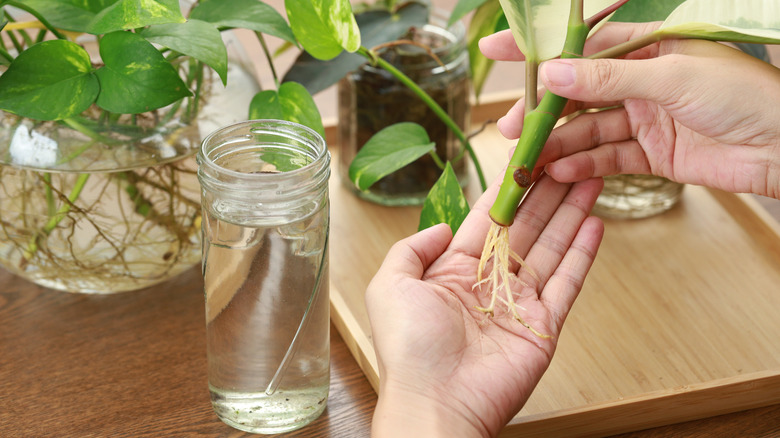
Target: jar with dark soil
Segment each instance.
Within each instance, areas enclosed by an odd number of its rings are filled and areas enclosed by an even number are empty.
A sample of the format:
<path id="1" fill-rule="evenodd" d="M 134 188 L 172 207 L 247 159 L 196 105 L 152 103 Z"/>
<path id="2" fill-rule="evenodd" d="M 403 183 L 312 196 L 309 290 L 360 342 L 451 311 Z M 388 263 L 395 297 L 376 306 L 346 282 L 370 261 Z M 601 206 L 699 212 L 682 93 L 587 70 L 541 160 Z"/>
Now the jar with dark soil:
<path id="1" fill-rule="evenodd" d="M 450 161 L 462 187 L 467 183 L 467 156 L 459 139 L 420 98 L 386 71 L 366 64 L 348 75 L 338 85 L 339 109 L 340 174 L 343 180 L 358 196 L 380 204 L 393 206 L 422 204 L 442 171 L 428 154 L 378 181 L 366 191 L 359 191 L 348 178 L 349 166 L 358 151 L 372 136 L 385 127 L 402 122 L 414 122 L 423 126 L 436 146 L 436 152 L 443 162 Z M 470 113 L 470 84 L 467 52 L 465 48 L 465 27 L 459 22 L 448 29 L 444 27 L 446 22 L 444 17 L 433 14 L 428 25 L 412 29 L 398 41 L 411 40 L 419 44 L 391 44 L 380 50 L 380 55 L 413 80 L 443 108 L 463 132 L 467 132 Z"/>

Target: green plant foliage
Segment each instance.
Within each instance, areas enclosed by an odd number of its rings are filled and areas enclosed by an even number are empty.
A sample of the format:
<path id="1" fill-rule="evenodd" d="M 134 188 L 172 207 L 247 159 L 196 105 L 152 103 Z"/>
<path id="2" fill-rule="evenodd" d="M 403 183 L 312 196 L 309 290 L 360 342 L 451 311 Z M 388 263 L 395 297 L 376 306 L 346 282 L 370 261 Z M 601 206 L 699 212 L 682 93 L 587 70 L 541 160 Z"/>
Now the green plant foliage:
<path id="1" fill-rule="evenodd" d="M 472 84 L 475 94 L 478 98 L 494 62 L 481 54 L 478 44 L 480 39 L 496 32 L 499 26 L 503 21 L 504 15 L 498 0 L 491 0 L 477 8 L 472 17 L 467 36 L 467 47 L 469 55 Z"/>
<path id="2" fill-rule="evenodd" d="M 286 82 L 281 84 L 278 90 L 265 90 L 256 94 L 250 103 L 249 114 L 249 119 L 269 119 L 286 120 L 304 125 L 316 131 L 324 138 L 325 134 L 320 113 L 312 97 L 303 86 L 295 82 Z"/>
<path id="3" fill-rule="evenodd" d="M 217 72 L 222 80 L 223 84 L 227 84 L 228 55 L 219 30 L 212 24 L 195 19 L 191 19 L 184 23 L 176 23 L 151 26 L 138 33 L 150 42 L 155 43 L 204 62 Z"/>
<path id="4" fill-rule="evenodd" d="M 480 7 L 488 1 L 493 2 L 498 0 L 459 0 L 458 2 L 452 11 L 447 24 L 448 26 L 452 26 L 456 22 L 464 17 L 469 13 L 474 10 Z"/>
<path id="5" fill-rule="evenodd" d="M 435 144 L 430 139 L 424 128 L 418 124 L 410 122 L 404 122 L 385 127 L 369 139 L 357 153 L 349 168 L 349 178 L 361 190 L 365 190 L 382 178 L 411 163 L 426 154 L 434 150 Z"/>
<path id="6" fill-rule="evenodd" d="M 361 44 L 366 47 L 371 48 L 384 43 L 396 40 L 408 32 L 410 28 L 422 26 L 428 22 L 428 7 L 422 4 L 411 2 L 403 5 L 393 12 L 386 10 L 372 10 L 357 14 L 355 18 L 361 34 Z M 347 74 L 355 70 L 365 63 L 366 59 L 358 54 L 347 52 L 342 52 L 335 58 L 325 61 L 315 58 L 306 52 L 303 52 L 284 76 L 283 81 L 294 81 L 302 84 L 313 95 L 335 84 Z"/>
<path id="7" fill-rule="evenodd" d="M 422 230 L 431 226 L 441 223 L 447 223 L 450 227 L 453 233 L 457 231 L 469 212 L 469 206 L 451 164 L 448 161 L 444 171 L 430 191 L 424 203 L 421 214 L 418 230 Z"/>
<path id="8" fill-rule="evenodd" d="M 133 33 L 120 31 L 105 35 L 100 41 L 100 54 L 105 65 L 95 72 L 100 82 L 101 90 L 96 103 L 105 110 L 117 113 L 141 113 L 163 107 L 189 95 L 189 91 L 179 76 L 177 71 L 161 54 L 153 45 L 140 36 Z"/>
<path id="9" fill-rule="evenodd" d="M 664 34 L 673 36 L 680 35 L 696 38 L 738 42 L 780 44 L 780 14 L 778 5 L 776 0 L 740 0 L 739 2 L 726 0 L 688 0 L 675 9 L 664 22 L 658 32 Z"/>
<path id="10" fill-rule="evenodd" d="M 665 20 L 674 9 L 681 4 L 685 0 L 630 0 L 618 9 L 610 19 L 611 21 L 626 22 L 642 22 L 661 21 Z"/>
<path id="11" fill-rule="evenodd" d="M 535 63 L 545 60 L 555 58 L 561 54 L 566 36 L 571 0 L 499 0 L 507 19 L 511 30 L 518 47 L 528 60 Z M 614 0 L 592 0 L 584 2 L 584 17 L 589 17 L 603 10 L 614 3 Z"/>
<path id="12" fill-rule="evenodd" d="M 87 31 L 92 34 L 103 34 L 121 30 L 130 30 L 156 24 L 172 23 L 176 22 L 181 23 L 185 21 L 180 8 L 178 0 L 118 0 L 114 2 L 103 0 L 97 0 L 98 4 L 110 3 L 110 5 L 99 12 L 89 24 Z"/>
<path id="13" fill-rule="evenodd" d="M 88 53 L 77 44 L 62 40 L 52 40 L 37 44 L 22 52 L 0 77 L 0 108 L 19 115 L 40 120 L 57 120 L 67 118 L 85 110 L 95 101 L 99 92 L 98 82 L 93 72 Z"/>
<path id="14" fill-rule="evenodd" d="M 65 30 L 79 32 L 87 32 L 92 22 L 100 11 L 115 3 L 118 0 L 94 0 L 90 1 L 80 0 L 23 0 L 23 3 L 28 7 L 37 11 L 44 16 L 50 23 L 58 28 Z"/>
<path id="15" fill-rule="evenodd" d="M 334 58 L 344 50 L 354 53 L 360 46 L 360 32 L 348 0 L 285 0 L 285 5 L 289 22 L 294 34 L 306 51 L 317 59 L 326 60 Z"/>
<path id="16" fill-rule="evenodd" d="M 220 28 L 243 28 L 252 30 L 276 37 L 293 44 L 297 44 L 295 37 L 290 27 L 282 16 L 272 7 L 257 0 L 206 0 L 200 2 L 190 13 L 190 18 L 200 20 L 211 23 Z"/>

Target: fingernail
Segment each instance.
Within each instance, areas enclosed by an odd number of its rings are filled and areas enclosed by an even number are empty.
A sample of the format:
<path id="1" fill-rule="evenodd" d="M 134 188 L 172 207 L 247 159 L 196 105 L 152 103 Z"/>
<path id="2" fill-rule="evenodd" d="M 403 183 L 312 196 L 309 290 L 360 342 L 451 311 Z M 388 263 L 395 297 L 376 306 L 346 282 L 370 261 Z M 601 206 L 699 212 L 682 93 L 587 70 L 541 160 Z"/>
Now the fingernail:
<path id="1" fill-rule="evenodd" d="M 541 79 L 546 83 L 553 86 L 562 87 L 569 86 L 575 83 L 575 73 L 574 66 L 565 61 L 551 60 L 542 64 L 540 72 Z"/>

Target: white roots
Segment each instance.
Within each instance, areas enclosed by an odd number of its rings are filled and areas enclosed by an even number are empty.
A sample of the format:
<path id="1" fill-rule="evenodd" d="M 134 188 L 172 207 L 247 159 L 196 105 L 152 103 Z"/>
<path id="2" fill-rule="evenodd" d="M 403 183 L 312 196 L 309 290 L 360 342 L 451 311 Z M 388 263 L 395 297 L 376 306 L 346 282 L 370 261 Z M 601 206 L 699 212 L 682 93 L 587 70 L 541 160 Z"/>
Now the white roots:
<path id="1" fill-rule="evenodd" d="M 515 275 L 509 269 L 511 260 L 518 262 L 535 280 L 540 280 L 535 273 L 509 245 L 509 231 L 508 227 L 492 223 L 485 241 L 478 268 L 477 277 L 477 282 L 472 289 L 480 288 L 484 284 L 490 284 L 490 304 L 486 307 L 474 306 L 480 311 L 490 316 L 494 315 L 495 306 L 497 301 L 502 302 L 513 318 L 519 322 L 537 336 L 541 338 L 549 338 L 550 336 L 539 332 L 527 323 L 518 313 L 518 309 L 527 310 L 515 302 L 511 286 L 511 277 Z M 494 264 L 487 277 L 483 279 L 483 273 L 487 263 L 491 258 Z M 522 286 L 529 286 L 522 281 L 518 279 Z"/>

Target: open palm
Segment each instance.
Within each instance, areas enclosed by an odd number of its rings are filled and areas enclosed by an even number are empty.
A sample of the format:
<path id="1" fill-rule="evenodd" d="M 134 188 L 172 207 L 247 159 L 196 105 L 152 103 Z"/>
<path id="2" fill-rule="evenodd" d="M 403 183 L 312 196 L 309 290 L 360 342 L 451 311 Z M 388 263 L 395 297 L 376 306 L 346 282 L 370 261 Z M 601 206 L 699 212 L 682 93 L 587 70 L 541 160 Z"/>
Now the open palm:
<path id="1" fill-rule="evenodd" d="M 474 308 L 485 305 L 489 298 L 484 291 L 472 290 L 484 241 L 490 222 L 487 211 L 496 195 L 496 184 L 484 194 L 453 238 L 446 224 L 434 227 L 402 241 L 393 247 L 368 289 L 367 302 L 382 379 L 381 391 L 405 393 L 409 401 L 422 397 L 454 418 L 466 419 L 482 435 L 495 435 L 520 409 L 550 363 L 563 322 L 582 286 L 586 274 L 592 263 L 603 233 L 601 221 L 587 216 L 601 188 L 600 179 L 571 185 L 558 183 L 543 175 L 534 187 L 518 213 L 510 232 L 511 247 L 523 257 L 539 279 L 521 271 L 514 289 L 523 319 L 550 338 L 540 338 L 500 309 L 491 318 Z"/>

